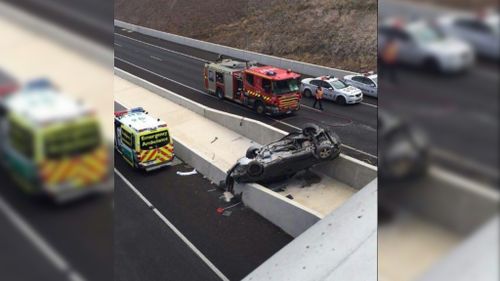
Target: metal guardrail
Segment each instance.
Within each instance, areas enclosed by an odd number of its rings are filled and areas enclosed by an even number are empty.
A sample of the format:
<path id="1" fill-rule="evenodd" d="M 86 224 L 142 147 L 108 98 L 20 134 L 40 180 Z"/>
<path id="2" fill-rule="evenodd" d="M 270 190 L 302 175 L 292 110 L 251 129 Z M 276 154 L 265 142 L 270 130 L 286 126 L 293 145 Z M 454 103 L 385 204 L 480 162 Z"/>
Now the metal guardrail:
<path id="1" fill-rule="evenodd" d="M 349 71 L 321 66 L 303 62 L 258 53 L 225 46 L 203 41 L 168 33 L 137 25 L 118 20 L 114 21 L 115 26 L 127 29 L 146 35 L 164 40 L 214 53 L 247 61 L 256 61 L 261 64 L 270 65 L 286 69 L 290 69 L 296 72 L 312 76 L 332 75 L 336 77 L 341 77 L 355 73 Z"/>

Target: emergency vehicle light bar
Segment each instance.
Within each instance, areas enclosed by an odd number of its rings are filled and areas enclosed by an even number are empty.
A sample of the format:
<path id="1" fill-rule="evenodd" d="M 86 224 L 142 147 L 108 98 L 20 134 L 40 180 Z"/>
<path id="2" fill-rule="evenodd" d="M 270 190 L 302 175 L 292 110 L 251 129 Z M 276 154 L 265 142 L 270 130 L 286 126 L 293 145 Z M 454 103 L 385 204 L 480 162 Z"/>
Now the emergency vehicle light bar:
<path id="1" fill-rule="evenodd" d="M 51 83 L 49 79 L 45 78 L 40 78 L 38 79 L 37 79 L 27 82 L 26 87 L 26 89 L 31 90 L 44 89 L 48 89 L 53 88 L 53 84 Z"/>
<path id="2" fill-rule="evenodd" d="M 129 110 L 121 110 L 123 111 L 119 111 L 114 113 L 115 117 L 119 117 L 129 112 L 127 111 Z"/>
<path id="3" fill-rule="evenodd" d="M 145 112 L 145 110 L 141 107 L 135 107 L 137 108 L 133 108 L 129 111 L 132 112 Z"/>

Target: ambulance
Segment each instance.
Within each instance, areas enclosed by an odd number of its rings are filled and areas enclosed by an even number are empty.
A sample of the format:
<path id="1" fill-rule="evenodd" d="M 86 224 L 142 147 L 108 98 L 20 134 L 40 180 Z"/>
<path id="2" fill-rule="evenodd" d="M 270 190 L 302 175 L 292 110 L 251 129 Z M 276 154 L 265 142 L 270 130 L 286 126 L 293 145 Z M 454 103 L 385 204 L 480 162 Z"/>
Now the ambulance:
<path id="1" fill-rule="evenodd" d="M 59 203 L 78 198 L 91 193 L 108 191 L 112 190 L 112 174 L 109 151 L 102 136 L 98 120 L 93 110 L 84 104 L 68 97 L 58 91 L 48 80 L 40 79 L 29 83 L 1 101 L 0 128 L 0 146 L 1 162 L 20 188 L 29 193 L 47 196 Z"/>
<path id="2" fill-rule="evenodd" d="M 115 148 L 130 165 L 136 168 L 147 171 L 151 171 L 165 166 L 169 166 L 174 158 L 173 146 L 173 142 L 166 123 L 149 115 L 142 107 L 132 108 L 133 109 L 115 112 Z"/>

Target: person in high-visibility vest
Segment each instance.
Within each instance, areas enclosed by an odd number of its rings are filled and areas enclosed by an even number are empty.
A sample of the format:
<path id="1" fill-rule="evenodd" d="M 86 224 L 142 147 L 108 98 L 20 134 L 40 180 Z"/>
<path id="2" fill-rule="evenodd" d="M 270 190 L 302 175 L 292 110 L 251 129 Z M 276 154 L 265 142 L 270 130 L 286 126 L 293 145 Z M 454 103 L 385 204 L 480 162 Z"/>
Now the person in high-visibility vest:
<path id="1" fill-rule="evenodd" d="M 323 91 L 321 86 L 318 86 L 315 92 L 315 100 L 313 106 L 313 108 L 316 108 L 316 104 L 319 103 L 319 108 L 322 112 L 323 110 L 322 103 L 323 95 Z"/>
<path id="2" fill-rule="evenodd" d="M 393 37 L 384 45 L 381 55 L 382 61 L 382 67 L 383 67 L 381 76 L 383 77 L 385 73 L 393 83 L 397 82 L 396 70 L 397 58 L 399 50 L 399 46 L 397 42 Z"/>

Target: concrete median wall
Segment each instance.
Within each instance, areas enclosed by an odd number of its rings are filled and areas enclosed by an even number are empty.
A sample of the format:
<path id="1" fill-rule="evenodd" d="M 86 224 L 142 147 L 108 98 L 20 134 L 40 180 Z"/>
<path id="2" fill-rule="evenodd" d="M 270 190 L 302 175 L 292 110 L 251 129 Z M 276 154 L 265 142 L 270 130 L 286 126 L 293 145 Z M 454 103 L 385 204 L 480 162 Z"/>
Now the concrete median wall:
<path id="1" fill-rule="evenodd" d="M 349 71 L 321 66 L 303 62 L 266 55 L 216 44 L 198 40 L 173 34 L 156 30 L 149 28 L 125 22 L 115 19 L 114 24 L 120 28 L 124 28 L 146 35 L 164 40 L 191 47 L 214 53 L 236 58 L 247 61 L 256 61 L 262 64 L 274 66 L 287 69 L 292 69 L 293 71 L 312 76 L 332 75 L 337 77 L 341 77 L 354 73 Z"/>
<path id="2" fill-rule="evenodd" d="M 119 69 L 115 68 L 115 74 L 120 77 L 182 106 L 239 134 L 260 144 L 270 143 L 288 134 L 286 132 L 273 127 L 262 122 L 210 108 L 167 90 L 145 80 Z M 338 180 L 358 190 L 362 188 L 377 176 L 377 168 L 373 166 L 343 154 L 333 161 L 321 164 L 315 167 L 318 171 L 328 176 Z"/>

